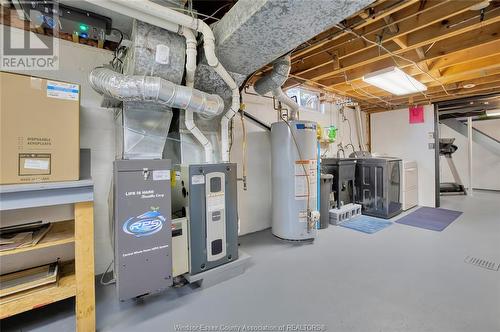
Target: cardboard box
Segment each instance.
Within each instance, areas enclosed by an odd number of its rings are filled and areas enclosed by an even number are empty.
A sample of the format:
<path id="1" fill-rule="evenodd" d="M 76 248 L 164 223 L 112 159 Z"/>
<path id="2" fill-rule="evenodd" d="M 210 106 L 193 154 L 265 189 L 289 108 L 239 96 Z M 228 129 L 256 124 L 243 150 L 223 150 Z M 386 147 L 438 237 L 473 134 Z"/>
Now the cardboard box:
<path id="1" fill-rule="evenodd" d="M 0 184 L 46 182 L 79 180 L 79 99 L 80 89 L 79 85 L 10 73 L 0 72 Z"/>

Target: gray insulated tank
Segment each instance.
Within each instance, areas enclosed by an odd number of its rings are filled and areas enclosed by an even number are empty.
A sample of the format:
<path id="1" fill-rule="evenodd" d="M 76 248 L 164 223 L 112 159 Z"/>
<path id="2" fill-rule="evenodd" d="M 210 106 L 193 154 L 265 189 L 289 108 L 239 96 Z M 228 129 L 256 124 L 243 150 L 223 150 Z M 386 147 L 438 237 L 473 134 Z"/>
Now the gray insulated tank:
<path id="1" fill-rule="evenodd" d="M 317 152 L 316 123 L 308 121 L 289 121 L 290 129 L 284 121 L 271 124 L 272 162 L 272 233 L 278 238 L 297 241 L 314 239 L 317 231 L 312 226 L 308 231 L 307 222 L 307 199 L 309 195 L 309 207 L 312 211 L 317 210 Z M 294 141 L 294 136 L 300 151 L 300 156 Z M 307 190 L 307 177 L 309 181 L 309 190 Z M 309 176 L 305 176 L 304 168 Z"/>

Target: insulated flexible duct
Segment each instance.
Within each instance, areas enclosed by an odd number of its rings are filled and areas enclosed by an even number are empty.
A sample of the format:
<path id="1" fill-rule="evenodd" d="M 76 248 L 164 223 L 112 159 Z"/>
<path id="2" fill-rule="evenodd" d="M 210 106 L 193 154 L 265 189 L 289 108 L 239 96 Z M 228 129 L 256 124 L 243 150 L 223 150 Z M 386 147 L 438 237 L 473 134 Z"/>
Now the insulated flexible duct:
<path id="1" fill-rule="evenodd" d="M 273 68 L 271 72 L 257 81 L 254 85 L 255 92 L 262 96 L 272 91 L 273 95 L 277 100 L 291 108 L 291 119 L 296 119 L 297 113 L 300 109 L 300 106 L 292 99 L 285 94 L 281 88 L 288 78 L 291 66 L 291 60 L 289 54 L 280 58 L 279 58 L 273 62 Z"/>
<path id="2" fill-rule="evenodd" d="M 195 89 L 175 84 L 159 77 L 143 76 L 129 76 L 118 73 L 106 68 L 96 68 L 90 73 L 89 78 L 90 83 L 93 89 L 98 92 L 122 101 L 143 101 L 156 102 L 170 107 L 188 110 L 202 114 L 207 117 L 213 117 L 222 113 L 224 109 L 224 102 L 220 96 L 206 93 Z"/>
<path id="3" fill-rule="evenodd" d="M 270 74 L 263 77 L 254 83 L 254 91 L 260 95 L 264 95 L 272 91 L 277 88 L 281 88 L 281 87 L 285 82 L 288 78 L 291 66 L 290 54 L 277 59 L 273 63 L 273 68 Z"/>

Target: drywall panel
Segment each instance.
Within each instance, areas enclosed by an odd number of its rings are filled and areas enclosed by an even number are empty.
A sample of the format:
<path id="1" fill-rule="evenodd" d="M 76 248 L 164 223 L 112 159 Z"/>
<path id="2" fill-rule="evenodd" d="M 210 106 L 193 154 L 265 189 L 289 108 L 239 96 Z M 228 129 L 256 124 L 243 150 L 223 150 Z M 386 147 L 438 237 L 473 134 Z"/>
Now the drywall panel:
<path id="1" fill-rule="evenodd" d="M 432 133 L 434 132 L 434 111 L 432 105 L 426 105 L 424 113 L 424 123 L 414 124 L 409 123 L 408 108 L 371 114 L 371 136 L 372 152 L 377 153 L 381 153 L 410 160 L 416 160 L 418 164 L 418 192 L 419 205 L 435 207 L 435 160 L 434 149 L 429 148 L 429 143 L 433 143 Z"/>
<path id="2" fill-rule="evenodd" d="M 473 142 L 472 150 L 473 156 L 472 179 L 473 188 L 496 190 L 500 190 L 500 178 L 498 175 L 500 171 L 500 157 L 494 154 L 477 143 Z M 457 151 L 452 155 L 454 163 L 464 185 L 468 187 L 468 141 L 467 137 L 462 135 L 445 125 L 440 124 L 440 136 L 443 138 L 455 138 L 454 144 L 458 147 Z M 473 127 L 500 141 L 500 119 L 493 120 L 473 121 Z M 445 158 L 441 156 L 440 169 L 441 182 L 455 182 Z"/>

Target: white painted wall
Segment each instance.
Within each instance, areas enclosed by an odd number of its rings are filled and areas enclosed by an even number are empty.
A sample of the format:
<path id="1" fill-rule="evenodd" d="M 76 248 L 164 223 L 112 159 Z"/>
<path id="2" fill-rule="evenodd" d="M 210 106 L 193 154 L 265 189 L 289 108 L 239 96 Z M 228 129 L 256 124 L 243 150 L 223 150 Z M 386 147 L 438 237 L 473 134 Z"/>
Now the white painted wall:
<path id="1" fill-rule="evenodd" d="M 403 109 L 371 114 L 371 136 L 372 152 L 384 153 L 388 155 L 410 160 L 416 160 L 418 164 L 418 175 L 419 205 L 435 207 L 435 161 L 434 150 L 429 148 L 429 143 L 433 143 L 434 139 L 428 134 L 434 132 L 434 112 L 432 104 L 424 107 L 425 112 L 424 116 L 425 122 L 420 124 L 409 124 L 408 108 Z"/>
<path id="2" fill-rule="evenodd" d="M 473 169 L 472 167 L 473 188 L 496 190 L 500 190 L 500 156 L 496 155 L 473 141 Z M 467 138 L 445 125 L 440 124 L 440 136 L 443 138 L 456 138 L 454 143 L 459 148 L 452 156 L 458 172 L 464 185 L 468 187 L 468 161 Z M 500 140 L 500 118 L 493 120 L 473 121 L 473 127 L 484 132 L 488 135 Z M 455 182 L 447 163 L 441 156 L 440 169 L 441 182 Z"/>
<path id="3" fill-rule="evenodd" d="M 113 56 L 113 52 L 66 41 L 60 39 L 59 69 L 52 71 L 24 71 L 19 73 L 51 79 L 73 82 L 81 85 L 80 116 L 80 148 L 90 148 L 92 160 L 92 177 L 94 181 L 94 207 L 96 274 L 103 272 L 112 258 L 112 254 L 108 229 L 108 206 L 107 201 L 112 175 L 112 164 L 115 154 L 115 143 L 113 114 L 111 110 L 100 108 L 102 97 L 91 88 L 88 82 L 88 74 L 94 68 L 110 61 Z"/>
<path id="4" fill-rule="evenodd" d="M 239 181 L 238 188 L 240 226 L 240 235 L 261 230 L 271 226 L 271 211 L 272 207 L 271 186 L 271 153 L 270 132 L 254 124 L 249 120 L 244 120 L 247 132 L 247 175 L 248 191 L 243 191 L 243 184 Z M 243 100 L 246 105 L 245 111 L 269 125 L 277 120 L 277 115 L 271 99 L 244 93 Z M 299 117 L 303 120 L 317 121 L 321 126 L 326 127 L 332 124 L 338 126 L 337 119 L 338 109 L 332 105 L 323 114 L 319 112 L 302 112 Z M 242 177 L 242 163 L 243 159 L 242 148 L 242 129 L 239 115 L 237 115 L 234 122 L 235 138 L 231 153 L 231 162 L 238 162 L 238 177 Z M 346 116 L 349 120 L 353 131 L 352 136 L 353 143 L 357 150 L 358 144 L 354 115 L 352 111 L 346 111 Z M 342 133 L 344 145 L 349 143 L 349 129 L 347 123 L 343 123 L 339 128 Z M 336 156 L 338 140 L 325 155 L 329 156 Z M 363 113 L 363 125 L 367 117 Z M 346 154 L 351 152 L 350 147 Z"/>

